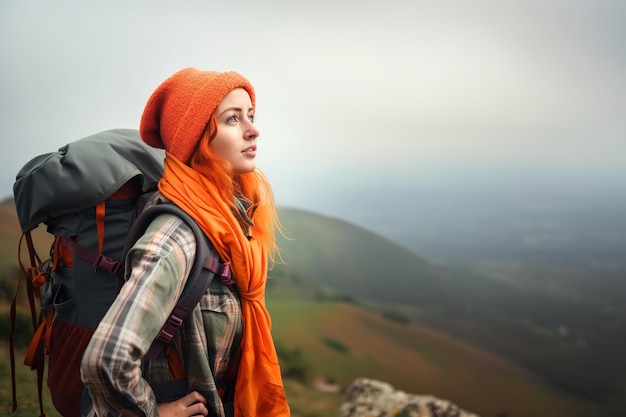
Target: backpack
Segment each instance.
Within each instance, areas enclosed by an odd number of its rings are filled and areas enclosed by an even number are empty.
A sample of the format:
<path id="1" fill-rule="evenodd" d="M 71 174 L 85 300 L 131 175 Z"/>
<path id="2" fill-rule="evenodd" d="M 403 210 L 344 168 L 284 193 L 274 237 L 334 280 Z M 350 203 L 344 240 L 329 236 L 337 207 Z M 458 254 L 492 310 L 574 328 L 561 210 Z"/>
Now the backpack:
<path id="1" fill-rule="evenodd" d="M 54 152 L 35 157 L 23 167 L 17 175 L 13 190 L 22 236 L 19 243 L 20 279 L 25 278 L 34 334 L 23 362 L 37 372 L 37 378 L 40 412 L 43 417 L 42 386 L 46 354 L 48 358 L 47 383 L 54 406 L 64 417 L 77 416 L 89 406 L 89 398 L 80 378 L 80 364 L 83 353 L 95 329 L 123 285 L 125 255 L 155 217 L 164 212 L 175 214 L 184 220 L 195 233 L 197 245 L 195 262 L 176 307 L 152 345 L 146 357 L 153 360 L 165 349 L 184 320 L 205 292 L 214 276 L 218 276 L 227 284 L 232 283 L 228 264 L 223 264 L 195 221 L 174 204 L 160 203 L 144 209 L 146 202 L 154 193 L 163 169 L 164 152 L 146 145 L 134 129 L 114 129 L 94 134 L 70 143 Z M 48 257 L 42 261 L 35 249 L 30 232 L 44 223 L 53 240 Z M 17 294 L 11 306 L 12 327 L 10 335 L 13 399 L 13 411 L 17 409 L 13 339 Z M 183 379 L 185 373 L 179 360 L 169 366 Z M 21 251 L 25 243 L 28 250 L 29 268 L 22 263 Z"/>

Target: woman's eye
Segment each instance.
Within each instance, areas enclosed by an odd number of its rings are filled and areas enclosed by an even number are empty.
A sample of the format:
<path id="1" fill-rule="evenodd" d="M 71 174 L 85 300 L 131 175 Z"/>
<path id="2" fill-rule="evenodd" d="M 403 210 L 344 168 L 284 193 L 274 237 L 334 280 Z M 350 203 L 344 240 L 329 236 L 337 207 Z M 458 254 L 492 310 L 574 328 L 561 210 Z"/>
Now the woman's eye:
<path id="1" fill-rule="evenodd" d="M 237 116 L 235 115 L 233 115 L 231 116 L 227 119 L 228 124 L 229 123 L 234 123 L 238 121 Z"/>
<path id="2" fill-rule="evenodd" d="M 254 123 L 255 119 L 255 115 L 253 114 L 251 115 L 249 115 L 248 118 L 249 119 L 251 123 Z"/>

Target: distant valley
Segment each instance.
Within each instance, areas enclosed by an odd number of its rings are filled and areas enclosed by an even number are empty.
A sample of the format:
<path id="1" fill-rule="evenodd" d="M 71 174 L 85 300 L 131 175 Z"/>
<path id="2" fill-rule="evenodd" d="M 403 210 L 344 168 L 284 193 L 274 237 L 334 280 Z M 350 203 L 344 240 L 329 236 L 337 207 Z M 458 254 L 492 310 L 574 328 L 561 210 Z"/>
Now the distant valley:
<path id="1" fill-rule="evenodd" d="M 552 258 L 548 261 L 535 258 L 524 260 L 493 256 L 434 262 L 398 244 L 355 225 L 334 218 L 296 209 L 281 209 L 280 215 L 292 240 L 281 240 L 287 265 L 278 265 L 274 271 L 277 277 L 270 285 L 281 286 L 281 278 L 320 297 L 325 295 L 347 300 L 404 322 L 428 326 L 508 358 L 541 377 L 556 388 L 576 397 L 604 405 L 599 415 L 618 415 L 626 394 L 622 389 L 626 362 L 619 346 L 626 346 L 626 307 L 622 301 L 626 295 L 624 268 L 617 262 L 608 267 L 580 262 L 568 262 Z"/>

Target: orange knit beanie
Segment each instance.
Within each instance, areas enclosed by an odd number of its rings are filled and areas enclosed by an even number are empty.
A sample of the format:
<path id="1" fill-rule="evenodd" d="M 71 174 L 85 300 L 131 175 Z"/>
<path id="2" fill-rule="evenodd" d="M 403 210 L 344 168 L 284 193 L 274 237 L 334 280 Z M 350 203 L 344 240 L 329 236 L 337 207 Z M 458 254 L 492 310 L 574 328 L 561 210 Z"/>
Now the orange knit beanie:
<path id="1" fill-rule="evenodd" d="M 143 141 L 154 147 L 164 149 L 184 163 L 188 163 L 212 114 L 225 96 L 234 89 L 243 88 L 248 92 L 253 106 L 255 106 L 255 90 L 248 80 L 238 73 L 231 71 L 227 72 L 201 71 L 195 68 L 186 68 L 177 72 L 164 81 L 152 94 L 147 103 L 142 116 L 139 131 Z"/>

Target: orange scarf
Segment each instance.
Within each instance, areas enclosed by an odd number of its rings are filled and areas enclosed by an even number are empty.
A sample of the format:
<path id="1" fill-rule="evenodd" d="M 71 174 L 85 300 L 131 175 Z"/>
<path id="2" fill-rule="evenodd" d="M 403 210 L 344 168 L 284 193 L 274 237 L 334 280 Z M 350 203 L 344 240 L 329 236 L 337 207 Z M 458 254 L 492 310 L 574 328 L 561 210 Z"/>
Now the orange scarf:
<path id="1" fill-rule="evenodd" d="M 243 232 L 229 205 L 221 200 L 215 186 L 203 176 L 168 153 L 165 159 L 165 170 L 159 184 L 159 190 L 194 219 L 208 237 L 224 262 L 230 262 L 233 273 L 241 298 L 244 328 L 241 348 L 242 354 L 235 389 L 235 417 L 273 417 L 290 415 L 285 395 L 277 356 L 271 333 L 271 320 L 265 305 L 265 291 L 268 263 L 267 248 L 260 245 L 254 238 L 249 240 Z"/>

